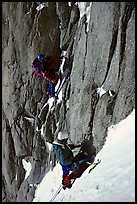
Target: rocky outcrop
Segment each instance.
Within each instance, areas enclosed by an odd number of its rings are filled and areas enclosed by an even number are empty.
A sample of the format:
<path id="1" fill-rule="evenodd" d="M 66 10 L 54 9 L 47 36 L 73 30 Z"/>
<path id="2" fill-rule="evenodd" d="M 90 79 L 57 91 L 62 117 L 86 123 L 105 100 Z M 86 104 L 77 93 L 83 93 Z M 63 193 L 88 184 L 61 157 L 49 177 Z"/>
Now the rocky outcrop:
<path id="1" fill-rule="evenodd" d="M 74 135 L 72 141 L 76 142 L 82 138 L 83 134 L 90 135 L 94 134 L 94 142 L 96 147 L 100 149 L 100 143 L 105 142 L 100 138 L 105 138 L 107 129 L 111 124 L 117 123 L 129 114 L 134 106 L 135 81 L 134 74 L 134 51 L 135 47 L 133 42 L 135 38 L 134 33 L 135 29 L 134 18 L 134 3 L 103 3 L 94 3 L 93 1 L 90 13 L 89 31 L 86 34 L 86 15 L 81 18 L 79 29 L 77 30 L 76 37 L 78 38 L 75 42 L 73 50 L 74 58 L 71 76 L 70 113 L 70 135 Z M 102 87 L 106 91 L 105 96 L 98 97 L 97 90 L 98 87 Z M 113 96 L 107 93 L 112 90 L 114 92 Z"/>
<path id="2" fill-rule="evenodd" d="M 39 2 L 3 2 L 2 6 L 2 95 L 2 183 L 3 187 L 2 192 L 2 202 L 32 202 L 37 186 L 42 180 L 44 176 L 55 164 L 55 156 L 48 148 L 47 141 L 51 142 L 55 139 L 58 132 L 65 129 L 69 135 L 69 140 L 78 145 L 85 138 L 90 138 L 94 144 L 98 152 L 103 147 L 107 133 L 107 128 L 111 125 L 117 123 L 129 115 L 135 107 L 135 2 L 83 2 L 85 7 L 85 15 L 81 16 L 78 4 L 71 2 L 71 6 L 66 2 L 46 2 L 41 10 L 38 10 Z M 64 69 L 70 68 L 70 76 L 64 86 L 62 92 L 62 101 L 58 102 L 54 101 L 52 109 L 48 106 L 48 96 L 46 92 L 47 85 L 47 81 L 41 77 L 35 75 L 31 67 L 32 62 L 39 52 L 43 52 L 49 55 L 56 54 L 60 54 L 62 50 L 66 50 Z M 26 179 L 26 171 L 23 164 L 23 159 L 31 163 L 31 171 Z M 99 90 L 104 89 L 103 95 L 100 95 Z M 43 132 L 39 131 L 42 127 Z"/>

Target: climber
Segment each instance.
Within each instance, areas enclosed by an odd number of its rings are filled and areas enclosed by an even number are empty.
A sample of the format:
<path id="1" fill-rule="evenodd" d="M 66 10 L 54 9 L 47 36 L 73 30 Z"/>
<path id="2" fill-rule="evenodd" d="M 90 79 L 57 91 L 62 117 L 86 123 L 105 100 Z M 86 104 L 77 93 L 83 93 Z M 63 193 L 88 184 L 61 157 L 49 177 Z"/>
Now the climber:
<path id="1" fill-rule="evenodd" d="M 58 55 L 48 56 L 43 55 L 45 54 L 38 54 L 38 55 L 34 60 L 32 64 L 32 67 L 37 75 L 42 76 L 47 80 L 49 81 L 48 89 L 48 93 L 52 96 L 54 96 L 54 93 L 55 87 L 57 83 L 59 78 L 60 78 L 59 69 L 61 62 L 61 61 L 63 57 L 62 57 Z"/>
<path id="2" fill-rule="evenodd" d="M 53 145 L 53 149 L 59 162 L 62 167 L 63 174 L 62 179 L 63 190 L 64 189 L 73 187 L 72 186 L 72 181 L 73 181 L 77 178 L 79 178 L 88 167 L 94 162 L 96 154 L 96 148 L 92 145 L 91 145 L 90 141 L 86 139 L 79 145 L 67 144 L 68 140 L 67 134 L 63 132 L 64 133 L 60 132 L 58 135 L 58 139 L 55 140 L 52 145 Z M 77 148 L 80 147 L 79 153 L 74 156 L 74 155 L 72 151 L 73 149 Z"/>

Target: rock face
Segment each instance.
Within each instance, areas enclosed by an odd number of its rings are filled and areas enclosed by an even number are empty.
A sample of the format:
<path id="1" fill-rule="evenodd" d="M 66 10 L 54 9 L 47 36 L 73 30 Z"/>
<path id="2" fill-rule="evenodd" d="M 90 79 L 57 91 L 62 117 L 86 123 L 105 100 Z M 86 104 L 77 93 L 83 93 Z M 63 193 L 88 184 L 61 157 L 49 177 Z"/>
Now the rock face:
<path id="1" fill-rule="evenodd" d="M 129 115 L 135 107 L 135 2 L 81 2 L 84 3 L 86 13 L 82 17 L 78 5 L 71 1 L 71 6 L 66 2 L 46 2 L 41 10 L 37 10 L 40 2 L 3 2 L 2 5 L 2 185 L 2 202 L 32 202 L 34 197 L 36 188 L 50 168 L 54 168 L 55 162 L 55 156 L 50 151 L 46 141 L 52 142 L 55 139 L 58 132 L 65 129 L 68 132 L 70 141 L 76 144 L 81 142 L 85 138 L 90 138 L 94 144 L 98 152 L 103 147 L 107 133 L 107 129 L 110 125 L 115 124 Z M 53 108 L 49 110 L 48 97 L 46 90 L 48 82 L 42 77 L 36 76 L 31 67 L 32 62 L 40 51 L 49 55 L 60 54 L 62 49 L 66 51 L 66 60 L 63 69 L 70 68 L 70 76 L 63 88 L 62 95 L 62 101 L 59 103 L 55 102 Z M 27 179 L 25 176 L 26 171 L 23 165 L 23 159 L 31 163 L 31 170 Z M 102 87 L 105 90 L 103 95 L 98 94 Z M 37 130 L 43 127 L 43 133 Z M 52 161 L 52 167 L 51 166 L 50 161 Z"/>

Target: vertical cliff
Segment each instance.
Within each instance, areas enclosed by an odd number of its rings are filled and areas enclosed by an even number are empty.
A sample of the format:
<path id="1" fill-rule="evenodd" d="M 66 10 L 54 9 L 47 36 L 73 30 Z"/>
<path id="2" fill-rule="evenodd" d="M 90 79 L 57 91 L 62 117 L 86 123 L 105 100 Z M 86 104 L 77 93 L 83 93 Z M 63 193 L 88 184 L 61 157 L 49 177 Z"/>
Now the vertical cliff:
<path id="1" fill-rule="evenodd" d="M 36 188 L 45 174 L 51 167 L 51 160 L 54 167 L 54 156 L 51 155 L 46 141 L 52 141 L 60 130 L 67 130 L 71 141 L 76 144 L 81 142 L 85 138 L 90 138 L 96 147 L 98 152 L 103 146 L 107 133 L 107 129 L 111 124 L 115 124 L 129 115 L 135 106 L 135 2 L 83 2 L 84 8 L 83 16 L 80 8 L 80 4 L 72 2 L 70 6 L 67 2 L 46 2 L 42 4 L 44 8 L 38 9 L 42 5 L 38 2 L 3 2 L 2 5 L 2 202 L 32 202 Z M 70 76 L 63 88 L 63 97 L 59 104 L 55 100 L 53 108 L 49 111 L 49 104 L 45 105 L 48 100 L 48 96 L 46 92 L 47 82 L 44 78 L 37 76 L 33 71 L 31 67 L 32 62 L 40 51 L 49 55 L 60 54 L 64 49 L 66 58 L 64 66 L 64 70 L 70 68 Z M 32 164 L 29 176 L 25 178 L 25 170 L 23 164 L 23 159 Z M 37 130 L 43 126 L 43 133 Z M 100 94 L 103 88 L 103 95 Z"/>

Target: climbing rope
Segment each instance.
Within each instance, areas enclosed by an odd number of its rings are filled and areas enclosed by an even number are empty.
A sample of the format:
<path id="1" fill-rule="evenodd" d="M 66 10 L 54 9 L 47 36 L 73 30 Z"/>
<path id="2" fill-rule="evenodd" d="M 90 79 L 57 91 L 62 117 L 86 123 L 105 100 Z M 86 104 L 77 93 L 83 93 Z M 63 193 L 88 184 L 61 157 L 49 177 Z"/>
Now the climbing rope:
<path id="1" fill-rule="evenodd" d="M 61 184 L 58 189 L 49 202 L 52 202 L 60 192 L 62 189 L 62 184 Z"/>
<path id="2" fill-rule="evenodd" d="M 61 184 L 58 189 L 49 202 L 55 201 L 54 200 L 58 194 L 59 194 L 63 187 L 62 184 Z M 76 179 L 73 179 L 71 184 L 73 184 L 74 183 Z"/>

